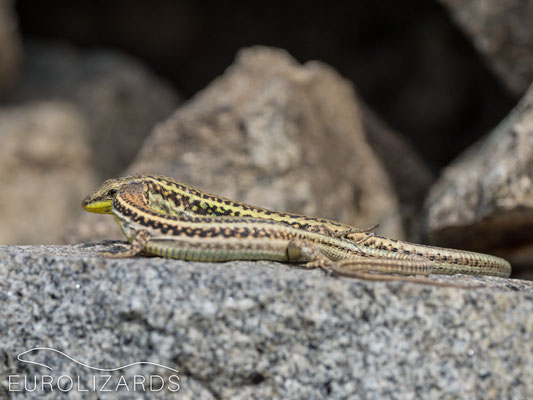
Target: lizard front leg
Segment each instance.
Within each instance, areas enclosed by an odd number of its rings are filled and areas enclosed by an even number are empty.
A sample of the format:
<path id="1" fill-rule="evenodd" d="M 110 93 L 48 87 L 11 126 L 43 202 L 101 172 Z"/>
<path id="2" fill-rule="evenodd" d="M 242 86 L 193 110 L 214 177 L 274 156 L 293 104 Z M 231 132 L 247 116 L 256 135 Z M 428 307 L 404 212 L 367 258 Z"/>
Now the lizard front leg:
<path id="1" fill-rule="evenodd" d="M 126 258 L 133 257 L 139 254 L 143 251 L 151 236 L 147 230 L 140 230 L 136 232 L 136 233 L 131 242 L 131 246 L 127 249 L 116 252 L 101 252 L 100 255 L 110 258 Z"/>

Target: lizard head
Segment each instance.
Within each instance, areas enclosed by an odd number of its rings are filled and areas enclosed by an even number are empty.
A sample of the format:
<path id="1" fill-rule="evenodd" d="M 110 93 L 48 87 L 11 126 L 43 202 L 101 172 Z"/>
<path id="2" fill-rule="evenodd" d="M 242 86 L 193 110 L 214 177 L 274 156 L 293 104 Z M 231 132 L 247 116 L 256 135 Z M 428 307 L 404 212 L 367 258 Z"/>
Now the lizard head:
<path id="1" fill-rule="evenodd" d="M 83 200 L 81 206 L 87 211 L 102 214 L 112 214 L 112 204 L 115 196 L 121 187 L 128 184 L 134 183 L 136 179 L 141 178 L 141 176 L 137 175 L 135 176 L 128 176 L 126 177 L 109 179 L 105 181 L 92 193 Z"/>

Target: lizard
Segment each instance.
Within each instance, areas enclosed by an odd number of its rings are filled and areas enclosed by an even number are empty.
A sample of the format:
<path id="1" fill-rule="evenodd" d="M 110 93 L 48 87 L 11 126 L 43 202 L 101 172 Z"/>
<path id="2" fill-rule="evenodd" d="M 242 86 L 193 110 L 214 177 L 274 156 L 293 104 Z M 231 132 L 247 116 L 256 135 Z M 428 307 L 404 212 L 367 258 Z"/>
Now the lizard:
<path id="1" fill-rule="evenodd" d="M 270 210 L 207 193 L 168 177 L 152 174 L 145 174 L 109 179 L 83 200 L 82 206 L 86 211 L 113 215 L 132 246 L 128 250 L 117 253 L 103 253 L 109 257 L 131 257 L 140 253 L 177 259 L 205 261 L 261 260 L 305 262 L 308 267 L 319 267 L 339 274 L 371 279 L 379 274 L 396 274 L 407 275 L 452 274 L 488 275 L 508 277 L 512 266 L 505 260 L 494 256 L 462 250 L 449 249 L 417 244 L 382 237 L 374 234 L 367 229 L 360 229 L 332 220 Z M 383 275 L 376 279 L 389 279 Z"/>

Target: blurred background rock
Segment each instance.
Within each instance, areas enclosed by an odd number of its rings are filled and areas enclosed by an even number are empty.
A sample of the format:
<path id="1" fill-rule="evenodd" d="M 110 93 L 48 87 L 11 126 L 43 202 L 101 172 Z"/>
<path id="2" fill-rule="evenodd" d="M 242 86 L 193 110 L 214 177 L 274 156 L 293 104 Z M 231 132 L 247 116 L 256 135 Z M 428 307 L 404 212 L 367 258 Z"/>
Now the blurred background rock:
<path id="1" fill-rule="evenodd" d="M 511 115 L 512 123 L 501 123 L 526 92 L 532 79 L 533 6 L 517 0 L 431 1 L 246 2 L 145 1 L 82 1 L 52 0 L 45 2 L 0 0 L 0 147 L 0 155 L 0 183 L 9 190 L 0 192 L 0 240 L 4 243 L 49 243 L 121 237 L 110 221 L 78 217 L 81 198 L 105 178 L 138 171 L 166 173 L 207 190 L 272 207 L 341 219 L 354 225 L 381 223 L 380 233 L 401 239 L 422 240 L 495 253 L 510 258 L 516 270 L 533 266 L 530 255 L 532 208 L 529 193 L 533 161 L 523 147 L 532 146 L 533 125 L 527 96 Z M 461 174 L 446 172 L 431 190 L 431 186 L 445 168 L 473 169 L 472 165 L 506 178 L 484 180 L 481 172 L 465 180 Z M 496 152 L 500 140 L 508 152 Z M 47 148 L 46 162 L 40 154 L 43 146 Z M 468 218 L 456 217 L 468 208 Z M 459 168 L 452 161 L 461 154 Z M 268 46 L 238 51 L 254 45 Z"/>

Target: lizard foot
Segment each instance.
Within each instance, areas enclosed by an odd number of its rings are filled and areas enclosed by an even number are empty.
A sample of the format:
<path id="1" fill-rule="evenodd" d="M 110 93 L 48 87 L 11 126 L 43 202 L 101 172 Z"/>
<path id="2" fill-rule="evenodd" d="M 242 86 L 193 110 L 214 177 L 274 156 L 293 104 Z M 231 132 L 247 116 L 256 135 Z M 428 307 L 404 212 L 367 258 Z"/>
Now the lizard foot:
<path id="1" fill-rule="evenodd" d="M 126 258 L 133 257 L 141 253 L 144 249 L 150 238 L 150 233 L 145 230 L 139 230 L 136 234 L 131 243 L 130 247 L 124 250 L 121 250 L 117 252 L 100 252 L 99 254 L 105 257 L 110 258 Z"/>

